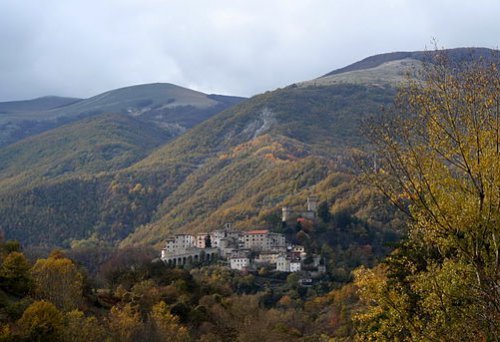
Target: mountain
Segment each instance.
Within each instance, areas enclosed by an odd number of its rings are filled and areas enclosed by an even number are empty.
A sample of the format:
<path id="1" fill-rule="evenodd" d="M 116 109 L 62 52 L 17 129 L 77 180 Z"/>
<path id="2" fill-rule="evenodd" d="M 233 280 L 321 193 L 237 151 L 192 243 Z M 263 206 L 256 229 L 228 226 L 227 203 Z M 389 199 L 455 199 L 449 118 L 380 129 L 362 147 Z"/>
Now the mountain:
<path id="1" fill-rule="evenodd" d="M 20 141 L 0 149 L 0 187 L 4 190 L 8 188 L 19 188 L 33 183 L 84 174 L 117 170 L 126 167 L 148 155 L 153 149 L 171 139 L 173 135 L 158 127 L 132 117 L 118 114 L 104 114 L 98 116 L 87 118 Z"/>
<path id="2" fill-rule="evenodd" d="M 127 87 L 106 92 L 88 99 L 72 99 L 53 97 L 48 97 L 32 100 L 0 103 L 0 146 L 5 146 L 26 137 L 40 133 L 80 119 L 105 113 L 117 113 L 138 118 L 169 130 L 173 134 L 179 134 L 217 113 L 243 100 L 243 98 L 217 95 L 209 95 L 171 84 L 157 83 Z"/>
<path id="3" fill-rule="evenodd" d="M 495 51 L 487 48 L 455 48 L 442 51 L 425 51 L 403 52 L 392 52 L 371 56 L 342 68 L 334 70 L 321 77 L 321 78 L 344 73 L 355 71 L 374 69 L 383 64 L 391 62 L 407 60 L 416 60 L 422 62 L 433 62 L 433 58 L 438 54 L 444 52 L 447 58 L 451 61 L 457 62 L 459 63 L 465 61 L 494 58 Z"/>
<path id="4" fill-rule="evenodd" d="M 334 184 L 340 180 L 351 184 L 351 190 L 355 189 L 352 177 L 346 174 L 349 167 L 349 157 L 356 149 L 365 147 L 367 143 L 359 132 L 359 125 L 362 119 L 378 113 L 384 105 L 388 105 L 392 100 L 394 89 L 359 85 L 346 84 L 324 87 L 288 87 L 254 97 L 206 121 L 172 142 L 155 151 L 146 158 L 131 167 L 129 171 L 136 175 L 147 170 L 163 173 L 169 172 L 164 166 L 181 165 L 186 167 L 185 175 L 172 193 L 168 193 L 156 211 L 152 222 L 137 229 L 123 243 L 159 243 L 171 231 L 203 231 L 222 226 L 226 222 L 234 222 L 237 228 L 266 226 L 274 216 L 279 214 L 281 206 L 302 207 L 308 194 L 320 195 L 321 200 L 331 200 L 348 195 L 338 193 L 330 195 Z"/>
<path id="5" fill-rule="evenodd" d="M 233 222 L 238 229 L 279 226 L 281 206 L 286 205 L 297 209 L 302 208 L 308 195 L 314 194 L 326 203 L 334 216 L 349 217 L 363 224 L 349 233 L 369 238 L 375 236 L 381 239 L 388 234 L 397 235 L 400 225 L 395 215 L 381 197 L 360 183 L 355 174 L 354 159 L 370 157 L 370 146 L 360 131 L 361 120 L 379 114 L 384 106 L 390 105 L 396 92 L 395 82 L 374 82 L 368 74 L 391 75 L 398 74 L 402 63 L 409 61 L 404 57 L 362 68 L 358 66 L 325 77 L 344 77 L 343 82 L 303 82 L 255 96 L 232 107 L 189 129 L 183 134 L 161 146 L 148 150 L 147 156 L 125 167 L 130 160 L 113 169 L 112 163 L 93 170 L 90 164 L 84 173 L 71 172 L 66 176 L 43 179 L 24 187 L 16 187 L 0 192 L 0 224 L 8 237 L 20 239 L 25 243 L 67 246 L 76 240 L 101 239 L 125 245 L 147 243 L 159 247 L 167 235 L 176 232 L 216 230 L 225 222 Z M 135 118 L 143 120 L 142 113 Z"/>
<path id="6" fill-rule="evenodd" d="M 82 100 L 77 98 L 71 98 L 52 96 L 47 96 L 30 100 L 18 101 L 4 102 L 0 102 L 0 115 L 3 116 L 11 114 L 40 111 L 49 110 L 73 104 Z"/>
<path id="7" fill-rule="evenodd" d="M 318 78 L 309 81 L 298 83 L 299 86 L 325 86 L 337 84 L 361 84 L 378 86 L 385 85 L 396 86 L 402 82 L 409 76 L 416 77 L 416 72 L 421 66 L 423 62 L 429 63 L 433 63 L 434 59 L 439 51 L 417 51 L 415 52 L 395 52 L 371 56 L 348 66 L 330 72 Z M 458 48 L 446 50 L 446 56 L 452 63 L 460 63 L 465 61 L 478 60 L 482 59 L 486 61 L 491 60 L 495 56 L 492 50 L 484 48 Z"/>

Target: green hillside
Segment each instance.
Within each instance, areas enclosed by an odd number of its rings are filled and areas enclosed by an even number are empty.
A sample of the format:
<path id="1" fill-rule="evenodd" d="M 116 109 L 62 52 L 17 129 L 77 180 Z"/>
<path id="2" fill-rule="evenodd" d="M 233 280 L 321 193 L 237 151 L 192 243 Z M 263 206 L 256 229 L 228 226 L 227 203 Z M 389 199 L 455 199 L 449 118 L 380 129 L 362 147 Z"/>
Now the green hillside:
<path id="1" fill-rule="evenodd" d="M 172 194 L 168 194 L 156 212 L 151 223 L 140 228 L 123 243 L 158 243 L 172 231 L 199 231 L 215 229 L 225 222 L 234 222 L 238 228 L 267 225 L 267 216 L 278 213 L 284 203 L 303 207 L 308 193 L 321 194 L 323 200 L 335 201 L 335 196 L 329 198 L 326 190 L 315 189 L 333 172 L 348 168 L 351 149 L 366 147 L 366 142 L 360 134 L 359 126 L 362 119 L 377 113 L 392 100 L 394 89 L 356 85 L 337 85 L 328 87 L 289 87 L 257 96 L 205 122 L 171 143 L 159 149 L 140 162 L 132 166 L 130 171 L 139 174 L 145 170 L 161 172 L 163 166 L 177 164 L 187 165 L 191 172 Z M 353 176 L 346 174 L 347 179 L 351 180 Z"/>
<path id="2" fill-rule="evenodd" d="M 99 119 L 89 119 L 4 148 L 1 157 L 8 162 L 0 170 L 5 187 L 0 194 L 0 209 L 1 225 L 8 236 L 30 244 L 67 245 L 73 240 L 80 240 L 95 236 L 100 239 L 116 241 L 125 239 L 123 244 L 149 242 L 157 245 L 172 231 L 217 229 L 225 221 L 235 222 L 240 229 L 250 225 L 265 226 L 284 203 L 302 206 L 308 193 L 319 192 L 333 204 L 336 197 L 327 198 L 327 191 L 313 189 L 348 162 L 341 157 L 354 146 L 362 147 L 366 144 L 358 132 L 359 120 L 379 111 L 381 106 L 390 102 L 394 91 L 390 88 L 338 85 L 333 87 L 290 87 L 254 97 L 206 121 L 127 168 L 119 169 L 134 160 L 119 150 L 134 152 L 120 145 L 114 158 L 106 161 L 106 148 L 114 138 L 104 130 L 116 119 L 138 121 L 126 116 L 108 116 L 109 124 L 98 125 Z M 108 136 L 110 141 L 84 147 L 94 133 L 98 136 Z M 31 184 L 22 190 L 17 186 L 7 190 L 9 184 Z M 22 172 L 22 165 L 31 160 L 32 169 Z M 75 144 L 81 147 L 78 153 L 71 152 Z M 156 135 L 140 133 L 137 138 Z M 66 140 L 71 134 L 75 139 L 71 142 Z M 53 147 L 46 145 L 49 140 L 55 143 Z M 94 121 L 101 130 L 91 126 Z M 125 135 L 129 128 L 117 135 Z M 155 146 L 154 139 L 149 146 Z"/>
<path id="3" fill-rule="evenodd" d="M 171 84 L 157 83 L 133 86 L 109 91 L 87 99 L 72 99 L 53 97 L 48 97 L 32 100 L 0 103 L 0 146 L 4 146 L 27 137 L 85 118 L 107 113 L 117 113 L 138 118 L 179 134 L 221 111 L 230 107 L 243 100 L 243 98 L 217 95 L 209 95 Z"/>
<path id="4" fill-rule="evenodd" d="M 276 227 L 282 204 L 302 209 L 307 195 L 316 194 L 326 203 L 332 213 L 354 218 L 370 231 L 397 231 L 398 221 L 380 198 L 360 183 L 356 176 L 353 159 L 369 157 L 371 149 L 360 130 L 362 119 L 380 114 L 382 107 L 391 104 L 396 91 L 392 83 L 376 84 L 361 81 L 367 74 L 380 73 L 379 65 L 365 70 L 351 70 L 346 82 L 318 84 L 307 82 L 255 96 L 228 109 L 197 125 L 175 139 L 155 149 L 160 142 L 142 126 L 130 136 L 130 126 L 117 131 L 117 137 L 103 142 L 103 149 L 95 144 L 84 147 L 96 130 L 67 126 L 68 131 L 57 130 L 55 145 L 45 145 L 41 136 L 1 150 L 2 158 L 9 161 L 0 170 L 2 181 L 5 185 L 0 192 L 0 224 L 8 237 L 19 239 L 24 243 L 68 246 L 73 240 L 100 239 L 124 245 L 146 243 L 160 246 L 167 235 L 173 232 L 218 230 L 224 222 L 233 222 L 237 228 Z M 135 141 L 130 149 L 126 142 L 115 148 L 112 140 Z M 83 146 L 78 155 L 72 152 L 71 145 Z M 401 66 L 392 61 L 381 70 L 390 70 L 391 65 Z M 96 136 L 111 136 L 103 128 Z M 140 146 L 140 141 L 149 135 L 151 140 Z M 6 186 L 9 184 L 25 184 L 24 188 Z M 33 170 L 24 172 L 21 165 L 26 165 Z M 111 118 L 111 122 L 103 126 L 112 126 L 116 118 Z M 89 126 L 92 120 L 81 123 Z M 67 141 L 70 134 L 75 140 Z M 358 82 L 349 81 L 353 76 Z"/>
<path id="5" fill-rule="evenodd" d="M 37 136 L 28 138 L 10 146 L 0 149 L 0 185 L 3 189 L 23 186 L 33 183 L 37 183 L 62 177 L 69 177 L 82 174 L 95 174 L 100 172 L 117 170 L 123 168 L 144 157 L 156 147 L 164 143 L 173 137 L 171 133 L 131 117 L 115 114 L 108 114 L 90 118 L 52 130 Z"/>

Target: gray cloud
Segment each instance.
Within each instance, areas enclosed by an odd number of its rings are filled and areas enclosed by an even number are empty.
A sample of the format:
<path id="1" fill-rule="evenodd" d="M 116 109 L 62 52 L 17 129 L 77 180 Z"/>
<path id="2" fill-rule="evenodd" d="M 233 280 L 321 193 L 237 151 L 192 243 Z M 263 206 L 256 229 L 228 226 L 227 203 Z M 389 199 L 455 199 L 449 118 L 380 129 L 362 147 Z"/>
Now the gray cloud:
<path id="1" fill-rule="evenodd" d="M 299 81 L 313 78 L 373 54 L 399 50 L 422 50 L 435 36 L 444 47 L 474 46 L 498 48 L 500 33 L 498 22 L 500 2 L 496 0 L 461 1 L 457 0 L 357 0 L 245 0 L 182 1 L 166 0 L 89 0 L 84 1 L 46 0 L 5 0 L 0 3 L 0 101 L 29 98 L 51 94 L 86 97 L 114 88 L 147 82 L 168 82 L 203 91 L 247 96 Z"/>

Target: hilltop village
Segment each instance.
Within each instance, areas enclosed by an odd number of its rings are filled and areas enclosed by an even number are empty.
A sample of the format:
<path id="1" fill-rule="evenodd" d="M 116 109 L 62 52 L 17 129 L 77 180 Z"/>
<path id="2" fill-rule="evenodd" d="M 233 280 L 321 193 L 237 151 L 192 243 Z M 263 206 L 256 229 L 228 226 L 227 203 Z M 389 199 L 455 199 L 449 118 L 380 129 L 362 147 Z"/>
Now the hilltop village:
<path id="1" fill-rule="evenodd" d="M 195 265 L 202 262 L 217 261 L 235 270 L 246 271 L 251 271 L 264 266 L 274 267 L 276 271 L 285 272 L 298 272 L 303 270 L 307 258 L 307 269 L 314 274 L 320 274 L 325 272 L 325 268 L 320 257 L 316 255 L 308 255 L 303 246 L 290 244 L 286 239 L 284 234 L 272 232 L 266 229 L 258 230 L 239 231 L 233 230 L 231 224 L 226 224 L 224 229 L 194 234 L 177 234 L 167 239 L 164 247 L 161 252 L 161 260 L 167 264 L 173 266 Z M 306 210 L 301 212 L 294 212 L 288 207 L 282 207 L 282 220 L 283 224 L 294 220 L 298 222 L 305 220 L 315 220 L 317 213 L 317 196 L 310 196 L 307 200 Z"/>

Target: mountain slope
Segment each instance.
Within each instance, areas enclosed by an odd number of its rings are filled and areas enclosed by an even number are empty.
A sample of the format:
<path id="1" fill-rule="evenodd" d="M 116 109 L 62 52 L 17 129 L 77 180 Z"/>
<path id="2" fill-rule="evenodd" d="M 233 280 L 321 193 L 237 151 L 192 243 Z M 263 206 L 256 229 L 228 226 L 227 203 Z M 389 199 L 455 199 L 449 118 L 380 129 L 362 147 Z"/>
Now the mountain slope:
<path id="1" fill-rule="evenodd" d="M 140 118 L 146 121 L 170 130 L 173 133 L 179 134 L 223 110 L 243 100 L 244 98 L 215 95 L 208 95 L 172 84 L 156 83 L 128 87 L 114 90 L 83 100 L 47 97 L 30 101 L 24 101 L 0 103 L 0 146 L 4 146 L 24 138 L 80 119 L 105 113 L 117 113 Z"/>
<path id="2" fill-rule="evenodd" d="M 383 106 L 390 104 L 396 91 L 392 83 L 376 84 L 359 78 L 358 70 L 352 70 L 337 76 L 352 73 L 345 83 L 294 85 L 255 96 L 224 111 L 196 126 L 174 140 L 152 151 L 148 156 L 126 168 L 99 174 L 84 174 L 52 179 L 16 192 L 0 192 L 0 217 L 7 236 L 36 244 L 42 242 L 49 245 L 68 245 L 73 241 L 91 237 L 116 242 L 122 241 L 122 245 L 146 243 L 160 246 L 165 237 L 173 232 L 217 230 L 223 222 L 234 222 L 237 228 L 272 227 L 279 219 L 280 207 L 285 204 L 300 209 L 309 194 L 319 195 L 321 201 L 327 201 L 332 211 L 353 216 L 365 225 L 381 230 L 397 231 L 398 224 L 391 212 L 385 209 L 383 200 L 359 184 L 353 171 L 352 160 L 366 157 L 370 152 L 370 146 L 359 130 L 361 121 L 370 116 L 379 114 Z M 379 65 L 364 71 L 381 70 Z M 386 70 L 391 73 L 391 61 Z M 63 193 L 71 194 L 66 200 Z"/>
<path id="3" fill-rule="evenodd" d="M 379 111 L 381 106 L 391 101 L 393 89 L 356 85 L 339 85 L 331 87 L 289 87 L 257 96 L 217 115 L 149 154 L 146 158 L 125 169 L 101 174 L 75 173 L 36 183 L 24 190 L 0 192 L 0 215 L 6 235 L 29 244 L 68 245 L 72 240 L 93 237 L 115 241 L 125 239 L 124 244 L 135 243 L 159 244 L 171 231 L 202 230 L 216 229 L 223 222 L 232 221 L 242 228 L 248 225 L 264 225 L 284 203 L 300 207 L 308 194 L 317 191 L 313 188 L 327 179 L 330 173 L 343 169 L 342 156 L 353 146 L 363 146 L 367 143 L 357 133 L 359 119 Z M 322 199 L 326 199 L 326 192 L 321 190 Z M 72 195 L 65 199 L 64 193 Z"/>
<path id="4" fill-rule="evenodd" d="M 116 114 L 107 114 L 89 118 L 23 140 L 0 150 L 0 186 L 4 189 L 24 186 L 28 184 L 59 178 L 83 174 L 117 170 L 123 168 L 144 157 L 156 147 L 171 139 L 173 135 L 155 126 L 128 116 Z"/>
<path id="5" fill-rule="evenodd" d="M 394 82 L 374 83 L 370 74 L 378 74 L 390 79 L 395 74 L 405 74 L 408 69 L 416 66 L 405 57 L 405 58 L 380 64 L 368 69 L 348 71 L 331 76 L 344 77 L 343 82 L 322 83 L 306 82 L 256 96 L 220 114 L 198 126 L 190 132 L 155 152 L 131 168 L 135 170 L 161 169 L 161 165 L 171 165 L 179 160 L 192 167 L 192 171 L 174 192 L 168 195 L 158 209 L 151 223 L 136 230 L 124 243 L 160 243 L 162 237 L 173 231 L 191 231 L 210 230 L 220 226 L 225 222 L 236 222 L 236 227 L 266 226 L 269 216 L 276 215 L 283 204 L 299 206 L 309 193 L 319 195 L 322 200 L 337 201 L 338 197 L 328 198 L 328 190 L 321 187 L 332 173 L 341 173 L 345 183 L 350 183 L 348 192 L 353 195 L 360 190 L 349 170 L 352 157 L 364 150 L 365 156 L 370 149 L 360 130 L 362 120 L 379 114 L 383 106 L 391 104 L 396 91 Z M 372 205 L 372 209 L 359 215 L 364 219 L 379 223 L 390 218 L 378 217 Z M 470 51 L 458 49 L 451 51 L 449 57 L 453 60 L 468 58 Z M 478 54 L 492 56 L 492 50 L 480 49 Z M 425 54 L 416 53 L 413 57 L 424 58 Z M 364 192 L 371 199 L 373 194 Z"/>
<path id="6" fill-rule="evenodd" d="M 315 79 L 296 84 L 301 87 L 314 86 L 326 86 L 338 84 L 358 84 L 387 87 L 385 86 L 397 87 L 409 77 L 418 77 L 418 70 L 422 68 L 422 63 L 432 63 L 438 52 L 434 51 L 419 51 L 415 52 L 396 52 L 372 56 L 343 68 L 334 71 Z M 493 50 L 482 48 L 469 49 L 463 48 L 446 50 L 446 57 L 453 63 L 460 63 L 465 61 L 478 60 L 488 61 L 495 57 Z"/>
<path id="7" fill-rule="evenodd" d="M 173 193 L 169 194 L 158 208 L 153 222 L 136 230 L 124 243 L 159 243 L 168 232 L 189 230 L 194 231 L 215 229 L 225 222 L 234 222 L 241 228 L 251 225 L 261 226 L 266 224 L 266 217 L 280 210 L 281 205 L 293 203 L 298 206 L 317 185 L 326 179 L 331 172 L 342 169 L 348 163 L 341 160 L 354 147 L 363 147 L 367 143 L 359 133 L 359 125 L 362 119 L 378 113 L 384 105 L 389 104 L 394 94 L 394 89 L 357 85 L 337 85 L 325 87 L 289 87 L 257 96 L 224 112 L 196 127 L 171 143 L 159 149 L 143 160 L 131 167 L 131 172 L 141 173 L 145 170 L 155 170 L 160 173 L 163 166 L 178 163 L 190 166 L 190 172 Z"/>
<path id="8" fill-rule="evenodd" d="M 0 102 L 0 116 L 4 116 L 8 114 L 31 112 L 41 111 L 53 109 L 69 105 L 81 101 L 81 99 L 75 98 L 71 98 L 52 96 L 43 97 L 30 100 L 20 101 Z"/>
<path id="9" fill-rule="evenodd" d="M 431 62 L 437 53 L 445 52 L 447 57 L 451 60 L 456 62 L 460 62 L 468 60 L 477 60 L 483 58 L 488 59 L 494 57 L 494 51 L 487 48 L 455 48 L 442 51 L 425 51 L 403 52 L 392 52 L 371 56 L 342 68 L 334 70 L 320 77 L 325 77 L 349 72 L 372 69 L 377 67 L 383 64 L 391 62 L 411 59 L 412 60 Z"/>

